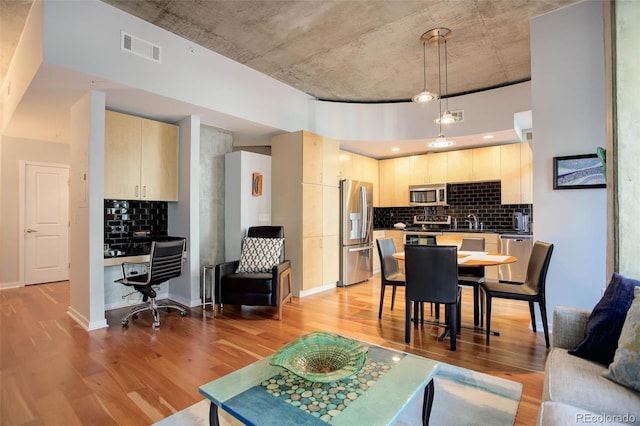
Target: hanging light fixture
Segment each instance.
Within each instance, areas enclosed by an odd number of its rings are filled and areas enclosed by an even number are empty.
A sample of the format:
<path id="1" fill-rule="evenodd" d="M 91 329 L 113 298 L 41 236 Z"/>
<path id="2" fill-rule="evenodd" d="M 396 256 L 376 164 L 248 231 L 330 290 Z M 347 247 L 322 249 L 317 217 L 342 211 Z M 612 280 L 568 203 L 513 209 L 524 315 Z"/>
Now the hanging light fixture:
<path id="1" fill-rule="evenodd" d="M 442 113 L 433 121 L 439 124 L 451 124 L 458 121 L 458 117 L 453 115 L 449 110 L 448 101 L 448 62 L 447 45 L 447 41 L 451 36 L 451 32 L 449 29 L 448 37 L 445 36 L 443 40 L 444 46 L 444 51 L 445 81 L 445 100 L 446 104 L 444 113 L 440 112 Z"/>
<path id="2" fill-rule="evenodd" d="M 448 84 L 447 67 L 447 49 L 446 44 L 447 40 L 451 38 L 451 30 L 447 28 L 435 28 L 424 33 L 421 37 L 421 41 L 426 44 L 427 43 L 438 45 L 438 84 L 439 90 L 442 94 L 442 82 L 441 45 L 444 44 L 445 56 L 445 86 Z M 427 146 L 437 148 L 452 146 L 456 142 L 446 138 L 442 131 L 442 124 L 455 121 L 454 116 L 446 109 L 443 114 L 442 96 L 439 99 L 439 114 L 438 119 L 434 120 L 439 124 L 439 131 L 438 136 L 435 141 L 430 142 Z M 446 87 L 445 87 L 445 94 L 447 89 Z M 454 121 L 448 121 L 452 119 Z"/>
<path id="3" fill-rule="evenodd" d="M 423 45 L 423 91 L 419 93 L 412 98 L 413 102 L 421 104 L 425 104 L 433 100 L 438 99 L 438 94 L 431 92 L 427 89 L 426 76 L 426 41 L 421 38 L 420 40 Z"/>

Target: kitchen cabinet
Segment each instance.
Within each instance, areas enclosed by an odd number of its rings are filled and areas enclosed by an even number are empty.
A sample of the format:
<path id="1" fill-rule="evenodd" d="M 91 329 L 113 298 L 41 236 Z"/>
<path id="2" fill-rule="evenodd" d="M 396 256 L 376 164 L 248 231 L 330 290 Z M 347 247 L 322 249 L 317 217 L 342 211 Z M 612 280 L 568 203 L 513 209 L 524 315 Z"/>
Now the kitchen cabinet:
<path id="1" fill-rule="evenodd" d="M 272 167 L 272 223 L 284 226 L 285 232 L 285 255 L 292 263 L 293 292 L 295 297 L 321 290 L 326 286 L 336 285 L 339 277 L 339 180 L 341 172 L 339 142 L 305 131 L 299 131 L 273 137 L 271 141 Z"/>
<path id="2" fill-rule="evenodd" d="M 410 184 L 424 184 L 443 183 L 447 182 L 447 173 L 448 169 L 447 158 L 447 152 L 442 153 L 437 153 L 417 155 L 410 157 Z"/>
<path id="3" fill-rule="evenodd" d="M 510 144 L 500 146 L 500 152 L 501 162 L 500 166 L 501 180 L 501 200 L 502 204 L 532 204 L 532 155 L 530 145 L 526 142 Z"/>
<path id="4" fill-rule="evenodd" d="M 105 132 L 105 199 L 169 201 L 178 201 L 178 174 L 178 126 L 111 111 L 106 111 Z"/>
<path id="5" fill-rule="evenodd" d="M 380 178 L 380 192 L 379 199 L 381 207 L 405 206 L 409 206 L 408 191 L 408 187 L 410 183 L 410 157 L 400 157 L 391 159 L 381 160 L 379 164 Z"/>
<path id="6" fill-rule="evenodd" d="M 380 272 L 381 268 L 380 262 L 380 258 L 376 242 L 378 239 L 385 238 L 385 230 L 374 230 L 373 233 L 373 272 L 375 273 Z"/>
<path id="7" fill-rule="evenodd" d="M 473 169 L 473 159 L 472 150 L 459 150 L 447 152 L 447 182 L 453 183 L 466 182 L 472 181 Z"/>
<path id="8" fill-rule="evenodd" d="M 499 146 L 492 146 L 490 147 L 485 147 L 472 149 L 473 167 L 472 180 L 478 182 L 500 180 L 501 176 L 500 173 L 501 155 Z"/>
<path id="9" fill-rule="evenodd" d="M 339 170 L 340 180 L 345 179 L 359 180 L 373 183 L 373 203 L 374 207 L 379 207 L 379 173 L 378 160 L 368 157 L 342 150 L 339 153 Z"/>

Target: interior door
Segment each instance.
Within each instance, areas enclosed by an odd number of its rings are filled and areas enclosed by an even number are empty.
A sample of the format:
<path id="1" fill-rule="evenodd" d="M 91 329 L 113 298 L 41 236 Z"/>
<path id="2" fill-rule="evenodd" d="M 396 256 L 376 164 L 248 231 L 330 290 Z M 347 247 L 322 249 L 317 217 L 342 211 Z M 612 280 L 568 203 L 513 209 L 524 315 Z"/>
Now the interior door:
<path id="1" fill-rule="evenodd" d="M 50 166 L 26 164 L 25 171 L 24 245 L 25 285 L 33 284 L 69 280 L 69 245 L 68 229 L 69 218 L 68 186 L 69 168 L 62 166 Z"/>

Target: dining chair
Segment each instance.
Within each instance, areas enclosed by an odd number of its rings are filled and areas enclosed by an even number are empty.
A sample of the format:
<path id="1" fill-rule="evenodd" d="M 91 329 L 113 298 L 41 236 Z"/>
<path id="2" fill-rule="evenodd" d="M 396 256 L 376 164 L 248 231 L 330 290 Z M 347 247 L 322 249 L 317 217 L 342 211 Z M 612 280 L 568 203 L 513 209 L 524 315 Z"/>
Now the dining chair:
<path id="1" fill-rule="evenodd" d="M 457 277 L 457 246 L 415 245 L 405 245 L 405 274 L 406 278 L 405 301 L 405 342 L 409 344 L 411 336 L 410 328 L 411 318 L 411 309 L 413 304 L 414 320 L 414 327 L 418 326 L 418 304 L 422 305 L 422 302 L 432 302 L 446 305 L 445 323 L 448 327 L 450 334 L 450 351 L 456 351 L 456 336 L 460 329 L 460 290 Z"/>
<path id="2" fill-rule="evenodd" d="M 520 285 L 516 285 L 511 283 L 503 283 L 491 280 L 487 280 L 480 284 L 485 294 L 486 306 L 486 342 L 489 343 L 490 337 L 490 332 L 492 308 L 492 298 L 498 298 L 528 301 L 530 310 L 532 329 L 535 333 L 537 331 L 535 317 L 534 303 L 538 303 L 540 308 L 545 337 L 546 347 L 550 347 L 546 306 L 546 298 L 545 294 L 546 280 L 547 273 L 553 249 L 553 244 L 537 241 L 534 244 L 527 268 L 526 278 L 524 283 Z"/>
<path id="3" fill-rule="evenodd" d="M 405 274 L 401 272 L 398 260 L 391 255 L 396 252 L 396 248 L 392 238 L 382 238 L 376 240 L 380 259 L 381 273 L 381 285 L 380 302 L 378 318 L 381 319 L 385 292 L 385 288 L 388 286 L 392 286 L 392 291 L 391 310 L 393 310 L 396 294 L 397 287 L 405 287 Z"/>
<path id="4" fill-rule="evenodd" d="M 458 274 L 458 281 L 460 285 L 469 286 L 473 287 L 474 325 L 482 327 L 484 314 L 484 297 L 481 293 L 481 289 L 480 284 L 485 281 L 485 268 L 481 266 L 476 267 L 460 267 Z M 462 251 L 472 251 L 485 252 L 485 239 L 474 237 L 463 237 L 460 249 Z"/>

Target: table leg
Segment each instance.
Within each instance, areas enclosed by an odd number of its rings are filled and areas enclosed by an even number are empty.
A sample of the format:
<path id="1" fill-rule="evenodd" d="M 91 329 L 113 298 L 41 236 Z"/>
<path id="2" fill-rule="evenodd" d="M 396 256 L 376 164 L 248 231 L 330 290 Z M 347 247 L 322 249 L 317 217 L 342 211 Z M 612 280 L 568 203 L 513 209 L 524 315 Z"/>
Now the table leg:
<path id="1" fill-rule="evenodd" d="M 210 406 L 209 421 L 210 426 L 219 426 L 218 409 L 217 405 L 212 402 L 211 402 Z"/>
<path id="2" fill-rule="evenodd" d="M 431 379 L 427 385 L 426 385 L 424 393 L 423 410 L 423 415 L 422 422 L 423 426 L 428 426 L 429 422 L 430 415 L 432 408 L 434 396 L 434 383 Z"/>

